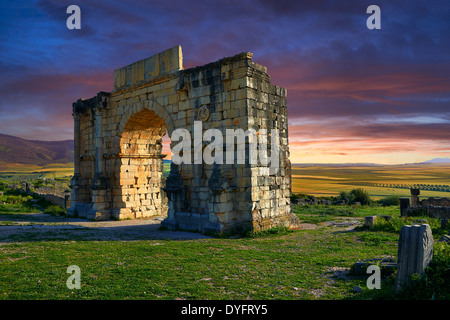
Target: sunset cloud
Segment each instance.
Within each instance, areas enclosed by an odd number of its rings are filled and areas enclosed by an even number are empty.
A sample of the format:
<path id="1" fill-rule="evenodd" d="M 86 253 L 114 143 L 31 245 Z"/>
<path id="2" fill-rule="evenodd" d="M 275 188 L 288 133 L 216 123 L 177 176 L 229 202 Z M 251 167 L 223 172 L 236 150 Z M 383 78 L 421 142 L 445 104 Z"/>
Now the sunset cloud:
<path id="1" fill-rule="evenodd" d="M 80 98 L 89 98 L 101 91 L 111 91 L 113 82 L 113 70 L 180 44 L 183 50 L 185 68 L 195 67 L 246 51 L 254 52 L 254 61 L 267 66 L 272 83 L 287 89 L 289 128 L 292 162 L 349 162 L 358 161 L 396 163 L 420 161 L 438 155 L 449 156 L 450 134 L 450 45 L 448 39 L 450 4 L 440 0 L 397 2 L 382 0 L 377 2 L 382 12 L 382 30 L 368 30 L 365 25 L 367 17 L 366 8 L 373 2 L 356 0 L 348 1 L 277 1 L 265 0 L 243 1 L 180 1 L 141 1 L 131 4 L 121 1 L 84 0 L 76 1 L 82 12 L 82 30 L 68 30 L 65 25 L 67 4 L 58 0 L 35 0 L 25 2 L 1 2 L 0 21 L 3 30 L 0 36 L 0 132 L 25 138 L 60 140 L 73 138 L 71 108 L 73 102 Z"/>

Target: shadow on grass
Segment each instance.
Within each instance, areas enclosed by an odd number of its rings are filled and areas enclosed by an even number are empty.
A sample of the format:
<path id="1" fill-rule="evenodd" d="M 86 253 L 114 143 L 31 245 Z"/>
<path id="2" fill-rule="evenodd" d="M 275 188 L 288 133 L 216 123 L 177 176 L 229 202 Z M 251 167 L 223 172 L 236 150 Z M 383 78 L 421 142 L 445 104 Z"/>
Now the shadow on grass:
<path id="1" fill-rule="evenodd" d="M 39 213 L 9 213 L 7 214 L 0 214 L 0 243 L 17 242 L 44 241 L 126 241 L 153 240 L 194 240 L 211 238 L 202 234 L 184 231 L 169 231 L 160 229 L 160 220 L 155 220 L 145 219 L 118 221 L 114 220 L 102 221 L 93 221 L 77 218 L 71 218 Z"/>

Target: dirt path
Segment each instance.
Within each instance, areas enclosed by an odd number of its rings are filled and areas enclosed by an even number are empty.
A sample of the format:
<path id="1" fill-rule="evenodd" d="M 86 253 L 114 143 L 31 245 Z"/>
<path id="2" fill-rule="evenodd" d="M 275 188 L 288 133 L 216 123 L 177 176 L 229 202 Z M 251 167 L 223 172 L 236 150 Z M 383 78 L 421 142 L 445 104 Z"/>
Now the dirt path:
<path id="1" fill-rule="evenodd" d="M 160 224 L 163 219 L 162 217 L 157 217 L 150 219 L 143 219 L 116 221 L 91 221 L 83 219 L 52 216 L 47 214 L 37 213 L 31 213 L 29 214 L 16 214 L 0 215 L 0 221 L 3 221 L 0 227 L 0 242 L 33 241 L 70 240 L 89 240 L 93 241 L 112 240 L 128 241 L 137 240 L 165 239 L 180 240 L 188 240 L 210 238 L 202 234 L 190 232 L 159 230 Z"/>

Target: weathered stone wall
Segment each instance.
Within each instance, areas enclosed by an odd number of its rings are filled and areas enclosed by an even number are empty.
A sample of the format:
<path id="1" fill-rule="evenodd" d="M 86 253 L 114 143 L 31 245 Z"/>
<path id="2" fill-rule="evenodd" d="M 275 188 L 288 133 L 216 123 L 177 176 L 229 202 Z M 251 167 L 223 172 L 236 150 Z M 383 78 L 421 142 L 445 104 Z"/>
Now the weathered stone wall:
<path id="1" fill-rule="evenodd" d="M 56 195 L 50 194 L 41 193 L 37 193 L 37 194 L 53 204 L 57 205 L 63 208 L 71 207 L 70 206 L 70 198 L 67 198 Z"/>
<path id="2" fill-rule="evenodd" d="M 448 198 L 439 198 L 429 197 L 431 198 L 421 200 L 421 203 L 423 207 L 427 207 L 431 206 L 438 207 L 450 207 L 450 199 Z"/>
<path id="3" fill-rule="evenodd" d="M 72 182 L 72 206 L 68 213 L 94 219 L 123 218 L 140 218 L 155 215 L 168 215 L 166 226 L 173 229 L 178 228 L 218 232 L 247 226 L 260 231 L 275 226 L 295 227 L 299 222 L 291 212 L 290 199 L 291 191 L 286 99 L 286 90 L 271 84 L 266 68 L 252 61 L 252 53 L 244 53 L 199 67 L 183 70 L 181 48 L 177 46 L 162 53 L 116 70 L 114 74 L 114 90 L 110 93 L 100 92 L 95 98 L 74 102 L 75 148 L 80 157 L 76 158 L 74 178 Z M 214 128 L 220 130 L 224 137 L 227 129 L 253 129 L 259 133 L 264 129 L 279 129 L 279 170 L 271 172 L 269 165 L 253 164 L 231 164 L 209 165 L 203 162 L 196 164 L 180 164 L 172 174 L 180 187 L 170 201 L 165 196 L 164 187 L 174 190 L 169 182 L 166 187 L 162 181 L 163 156 L 161 150 L 162 137 L 167 130 L 169 137 L 176 128 L 185 128 L 194 137 L 194 121 L 201 121 L 203 131 Z M 195 141 L 191 141 L 193 149 L 190 159 L 194 159 Z M 250 141 L 246 141 L 245 146 L 248 155 Z M 203 147 L 209 143 L 203 141 Z"/>
<path id="4" fill-rule="evenodd" d="M 428 215 L 434 218 L 446 219 L 450 219 L 450 207 L 436 207 L 431 205 L 427 207 L 427 211 Z"/>
<path id="5" fill-rule="evenodd" d="M 67 197 L 54 194 L 48 193 L 29 191 L 31 190 L 26 190 L 20 189 L 24 191 L 29 195 L 35 197 L 41 197 L 47 201 L 55 205 L 57 205 L 65 209 L 69 208 L 71 205 L 70 197 L 69 195 L 65 196 Z"/>
<path id="6" fill-rule="evenodd" d="M 436 198 L 432 197 L 419 201 L 417 196 L 421 193 L 419 189 L 411 189 L 411 203 L 415 203 L 415 205 L 409 205 L 409 198 L 400 198 L 401 206 L 401 216 L 408 216 L 409 214 L 416 213 L 418 209 L 425 211 L 431 217 L 443 219 L 447 219 L 450 218 L 450 199 L 446 197 L 442 198 Z"/>

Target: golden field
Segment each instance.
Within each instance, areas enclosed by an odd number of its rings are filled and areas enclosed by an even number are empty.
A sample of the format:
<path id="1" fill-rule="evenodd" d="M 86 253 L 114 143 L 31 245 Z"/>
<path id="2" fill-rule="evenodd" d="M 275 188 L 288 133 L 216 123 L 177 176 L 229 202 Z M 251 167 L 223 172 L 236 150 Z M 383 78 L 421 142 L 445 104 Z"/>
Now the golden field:
<path id="1" fill-rule="evenodd" d="M 450 186 L 450 164 L 422 164 L 400 165 L 372 166 L 328 165 L 312 165 L 292 164 L 292 192 L 297 193 L 313 195 L 317 197 L 324 196 L 338 196 L 340 191 L 349 191 L 360 186 L 368 191 L 371 197 L 378 199 L 390 195 L 396 195 L 404 197 L 410 197 L 409 188 L 395 188 L 391 186 L 426 184 L 436 186 Z M 20 179 L 27 178 L 58 178 L 73 175 L 73 163 L 66 164 L 54 164 L 43 166 L 17 164 L 5 166 L 0 171 L 0 178 L 16 178 Z M 425 190 L 421 188 L 421 198 L 434 197 L 450 197 L 450 192 Z M 164 163 L 164 175 L 167 176 L 170 169 L 170 163 Z"/>
<path id="2" fill-rule="evenodd" d="M 51 164 L 40 166 L 39 165 L 27 164 L 0 163 L 0 178 L 4 177 L 21 179 L 28 178 L 59 178 L 73 175 L 74 167 L 74 163 L 56 164 Z"/>
<path id="3" fill-rule="evenodd" d="M 410 197 L 410 190 L 407 188 L 396 188 L 378 185 L 410 185 L 425 184 L 437 186 L 441 186 L 450 185 L 450 164 L 421 164 L 399 165 L 373 166 L 319 165 L 310 165 L 292 164 L 292 192 L 313 195 L 317 197 L 322 196 L 334 196 L 338 195 L 340 191 L 349 191 L 357 187 L 361 187 L 368 191 L 373 198 L 378 199 L 390 195 L 396 195 L 404 197 Z M 421 198 L 434 197 L 450 197 L 450 192 L 434 191 L 421 189 Z"/>

